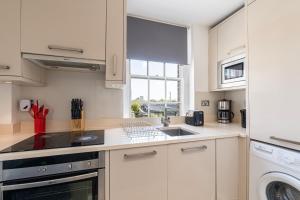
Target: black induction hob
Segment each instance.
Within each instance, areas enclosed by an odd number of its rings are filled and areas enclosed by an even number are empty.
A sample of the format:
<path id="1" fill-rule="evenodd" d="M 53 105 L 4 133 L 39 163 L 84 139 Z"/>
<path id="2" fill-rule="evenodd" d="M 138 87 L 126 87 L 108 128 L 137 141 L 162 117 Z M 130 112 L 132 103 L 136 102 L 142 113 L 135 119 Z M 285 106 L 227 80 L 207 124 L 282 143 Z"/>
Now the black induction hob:
<path id="1" fill-rule="evenodd" d="M 104 145 L 104 130 L 93 130 L 91 131 L 66 132 L 46 133 L 40 133 L 22 141 L 1 151 L 0 152 L 1 153 L 19 152 L 37 150 L 52 149 L 59 148 L 76 147 L 81 146 L 100 145 Z"/>

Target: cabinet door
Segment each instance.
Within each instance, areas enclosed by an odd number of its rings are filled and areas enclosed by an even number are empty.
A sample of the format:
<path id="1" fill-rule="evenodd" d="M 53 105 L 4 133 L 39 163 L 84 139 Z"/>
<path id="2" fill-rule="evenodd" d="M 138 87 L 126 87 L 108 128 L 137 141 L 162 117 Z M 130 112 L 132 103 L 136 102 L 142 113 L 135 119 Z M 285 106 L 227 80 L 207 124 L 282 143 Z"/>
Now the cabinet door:
<path id="1" fill-rule="evenodd" d="M 167 146 L 156 146 L 154 147 L 138 148 L 122 150 L 116 150 L 110 152 L 110 200 L 167 200 Z"/>
<path id="2" fill-rule="evenodd" d="M 106 0 L 80 0 L 22 0 L 21 17 L 21 48 L 22 52 L 41 54 L 91 59 L 104 60 L 105 58 L 106 11 Z"/>
<path id="3" fill-rule="evenodd" d="M 235 14 L 229 18 L 223 23 L 219 26 L 218 39 L 218 61 L 220 61 L 245 52 L 246 37 L 245 14 L 245 9 L 243 8 Z"/>
<path id="4" fill-rule="evenodd" d="M 300 0 L 292 0 L 288 2 L 283 1 L 261 0 L 257 0 L 248 6 L 248 12 L 249 70 L 249 86 L 250 120 L 250 137 L 262 141 L 279 145 L 289 145 L 289 147 L 300 150 L 300 146 L 292 143 L 294 142 L 300 142 L 300 137 L 299 132 L 300 128 L 299 119 L 300 107 L 298 105 L 300 101 L 300 95 L 297 89 L 300 84 L 299 74 L 300 74 L 299 60 L 300 44 L 300 28 L 299 24 L 300 14 L 299 10 L 300 4 Z M 278 140 L 276 138 L 291 140 L 291 143 Z M 275 135 L 275 139 L 270 138 Z"/>
<path id="5" fill-rule="evenodd" d="M 126 4 L 126 0 L 108 0 L 107 3 L 107 27 L 106 46 L 107 44 L 106 53 L 106 81 L 121 81 L 125 80 L 124 76 L 125 72 L 125 63 L 126 55 L 125 57 L 126 29 L 126 8 L 127 10 Z"/>
<path id="6" fill-rule="evenodd" d="M 190 200 L 215 200 L 215 141 L 202 141 L 200 142 L 185 143 L 179 144 L 169 145 L 168 148 L 168 200 L 181 200 L 185 199 Z"/>
<path id="7" fill-rule="evenodd" d="M 4 75 L 5 76 L 21 76 L 20 56 L 20 4 L 21 4 L 20 0 L 0 0 L 0 25 L 1 23 L 0 30 L 0 76 Z"/>
<path id="8" fill-rule="evenodd" d="M 239 200 L 239 147 L 238 138 L 227 138 L 225 139 L 218 139 L 216 142 L 216 161 L 217 193 L 217 200 Z"/>
<path id="9" fill-rule="evenodd" d="M 218 29 L 217 27 L 215 28 L 210 30 L 209 33 L 209 70 L 209 89 L 212 91 L 218 89 L 218 59 L 217 55 L 218 49 Z"/>

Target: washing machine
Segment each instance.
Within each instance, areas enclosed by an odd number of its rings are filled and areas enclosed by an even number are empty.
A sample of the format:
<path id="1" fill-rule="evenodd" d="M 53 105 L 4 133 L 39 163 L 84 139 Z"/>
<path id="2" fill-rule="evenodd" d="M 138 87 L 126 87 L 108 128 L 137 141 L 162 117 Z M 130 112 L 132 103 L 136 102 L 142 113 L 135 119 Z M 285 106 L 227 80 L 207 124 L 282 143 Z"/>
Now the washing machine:
<path id="1" fill-rule="evenodd" d="M 250 161 L 249 194 L 249 200 L 300 200 L 300 152 L 260 142 L 255 141 L 251 141 L 250 146 Z"/>

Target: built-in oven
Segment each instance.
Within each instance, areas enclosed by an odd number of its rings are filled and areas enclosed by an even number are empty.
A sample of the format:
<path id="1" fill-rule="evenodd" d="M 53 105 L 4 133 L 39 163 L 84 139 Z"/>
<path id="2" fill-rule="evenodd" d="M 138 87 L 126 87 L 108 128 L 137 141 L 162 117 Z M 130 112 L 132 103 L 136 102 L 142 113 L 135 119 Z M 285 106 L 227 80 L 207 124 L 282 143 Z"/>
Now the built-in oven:
<path id="1" fill-rule="evenodd" d="M 246 85 L 245 66 L 245 53 L 241 55 L 235 56 L 225 60 L 221 61 L 218 65 L 218 76 L 219 88 L 224 88 L 242 86 Z"/>
<path id="2" fill-rule="evenodd" d="M 104 191 L 105 177 L 105 152 L 92 152 L 90 153 L 86 153 L 52 156 L 37 158 L 23 159 L 0 162 L 1 171 L 0 182 L 0 200 L 104 200 L 105 196 Z"/>

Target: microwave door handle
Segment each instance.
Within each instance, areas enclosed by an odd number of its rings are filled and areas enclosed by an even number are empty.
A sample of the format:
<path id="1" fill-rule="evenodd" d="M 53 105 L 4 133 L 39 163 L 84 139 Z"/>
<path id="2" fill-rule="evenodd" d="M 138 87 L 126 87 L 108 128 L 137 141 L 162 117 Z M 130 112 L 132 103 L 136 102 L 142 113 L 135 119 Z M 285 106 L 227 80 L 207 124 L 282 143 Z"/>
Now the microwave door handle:
<path id="1" fill-rule="evenodd" d="M 98 176 L 98 172 L 94 172 L 92 173 L 91 173 L 75 176 L 58 179 L 54 179 L 45 181 L 36 182 L 20 184 L 10 185 L 1 186 L 0 191 L 10 191 L 23 189 L 34 188 L 40 187 L 47 186 L 55 185 L 65 183 L 77 181 L 86 179 L 96 177 Z"/>

